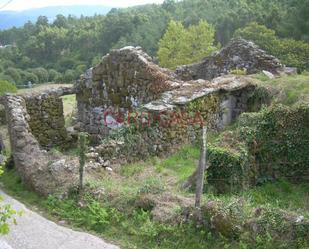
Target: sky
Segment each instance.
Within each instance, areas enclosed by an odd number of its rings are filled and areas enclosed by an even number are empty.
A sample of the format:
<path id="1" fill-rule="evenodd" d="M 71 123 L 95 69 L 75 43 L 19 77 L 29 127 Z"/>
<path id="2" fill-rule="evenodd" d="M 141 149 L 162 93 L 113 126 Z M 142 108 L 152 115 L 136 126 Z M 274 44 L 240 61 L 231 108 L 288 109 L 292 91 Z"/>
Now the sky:
<path id="1" fill-rule="evenodd" d="M 161 3 L 164 1 L 162 0 L 0 0 L 0 8 L 4 6 L 6 6 L 0 10 L 13 10 L 17 11 L 22 10 L 34 8 L 37 8 L 49 6 L 76 5 L 99 5 L 115 7 L 125 7 L 144 4 L 151 3 Z"/>

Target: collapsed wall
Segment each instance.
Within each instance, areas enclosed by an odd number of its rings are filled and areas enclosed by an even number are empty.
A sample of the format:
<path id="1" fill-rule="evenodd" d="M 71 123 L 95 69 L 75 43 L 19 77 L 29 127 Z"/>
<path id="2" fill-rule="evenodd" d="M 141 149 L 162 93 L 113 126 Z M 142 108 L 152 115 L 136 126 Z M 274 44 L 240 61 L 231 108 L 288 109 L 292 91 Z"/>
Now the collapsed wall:
<path id="1" fill-rule="evenodd" d="M 76 93 L 78 113 L 77 118 L 78 122 L 75 126 L 75 130 L 88 132 L 98 144 L 89 155 L 89 159 L 93 159 L 92 164 L 106 167 L 112 164 L 123 164 L 129 161 L 141 160 L 153 155 L 160 155 L 169 153 L 183 144 L 195 140 L 200 131 L 200 127 L 206 123 L 210 129 L 218 129 L 223 128 L 237 118 L 241 113 L 249 110 L 251 101 L 255 94 L 256 87 L 251 77 L 227 75 L 209 80 L 204 79 L 183 81 L 174 73 L 158 66 L 138 47 L 126 47 L 119 50 L 112 50 L 109 55 L 104 56 L 101 63 L 94 68 L 87 71 L 76 84 L 74 88 L 62 88 L 38 94 L 22 96 L 5 95 L 5 104 L 12 149 L 15 165 L 23 180 L 36 191 L 43 194 L 47 194 L 54 191 L 59 187 L 64 187 L 73 183 L 77 175 L 77 160 L 55 155 L 42 149 L 62 145 L 67 142 L 67 135 L 64 125 L 63 108 L 61 96 Z M 259 65 L 273 65 L 268 63 L 272 59 L 261 52 L 259 64 L 247 63 L 253 68 L 262 69 Z M 207 78 L 225 73 L 220 68 L 214 69 L 217 73 L 202 77 Z M 247 57 L 241 57 L 250 60 L 252 54 L 249 49 Z M 252 51 L 255 56 L 257 51 Z M 236 60 L 233 56 L 232 61 Z"/>
<path id="2" fill-rule="evenodd" d="M 70 88 L 64 88 L 40 94 L 22 96 L 14 95 L 7 95 L 1 100 L 5 107 L 12 154 L 16 168 L 24 183 L 29 187 L 41 194 L 46 195 L 54 192 L 71 184 L 76 175 L 74 164 L 70 163 L 67 159 L 42 149 L 47 146 L 56 146 L 64 142 L 60 140 L 61 132 L 65 129 L 63 120 L 57 123 L 62 108 L 59 103 L 63 104 L 59 98 L 63 94 L 70 94 L 73 90 Z M 56 99 L 60 102 L 56 105 L 52 105 Z M 58 127 L 53 123 L 54 117 Z M 53 129 L 54 133 L 49 132 Z"/>
<path id="3" fill-rule="evenodd" d="M 176 73 L 181 80 L 189 80 L 204 79 L 209 80 L 227 74 L 232 70 L 238 69 L 242 70 L 246 70 L 247 74 L 253 74 L 265 70 L 277 75 L 283 68 L 283 66 L 278 59 L 273 56 L 269 55 L 263 50 L 259 49 L 253 42 L 249 42 L 243 39 L 239 38 L 230 41 L 230 43 L 219 52 L 209 57 L 207 57 L 201 62 L 177 67 Z"/>
<path id="4" fill-rule="evenodd" d="M 75 128 L 89 133 L 98 146 L 94 150 L 92 156 L 104 165 L 108 162 L 122 163 L 146 158 L 151 155 L 158 155 L 171 152 L 180 145 L 194 140 L 201 126 L 201 122 L 194 126 L 184 114 L 193 116 L 197 119 L 206 122 L 211 129 L 221 129 L 233 122 L 240 114 L 251 109 L 250 103 L 254 97 L 256 87 L 253 79 L 249 77 L 228 75 L 208 80 L 203 79 L 186 81 L 180 80 L 178 76 L 167 69 L 163 69 L 154 64 L 150 57 L 139 48 L 127 47 L 119 50 L 112 50 L 109 55 L 104 56 L 101 63 L 97 66 L 87 71 L 76 84 L 78 107 L 78 123 Z M 257 71 L 263 69 L 257 65 L 262 64 L 268 69 L 268 61 L 273 60 L 277 68 L 281 68 L 281 63 L 275 63 L 276 59 L 259 50 L 249 42 L 241 41 L 247 44 L 245 49 L 239 52 L 243 54 L 242 61 L 249 60 L 248 65 Z M 249 62 L 259 57 L 259 64 Z M 217 75 L 224 74 L 218 68 Z M 109 137 L 114 137 L 119 132 L 118 138 L 114 139 Z M 132 139 L 126 137 L 127 133 L 131 135 Z M 252 53 L 250 45 L 254 48 Z M 252 54 L 256 55 L 252 60 Z"/>
<path id="5" fill-rule="evenodd" d="M 96 160 L 103 165 L 123 164 L 136 161 L 154 156 L 158 156 L 167 155 L 176 150 L 183 144 L 195 142 L 200 135 L 201 126 L 206 125 L 211 129 L 215 129 L 222 128 L 229 124 L 241 113 L 248 110 L 249 99 L 253 96 L 255 87 L 252 83 L 250 78 L 234 76 L 224 76 L 226 77 L 217 78 L 210 82 L 206 81 L 195 81 L 187 82 L 185 86 L 164 93 L 161 98 L 141 106 L 140 109 L 129 113 L 130 118 L 125 118 L 124 122 L 119 124 L 120 135 L 112 136 L 102 141 L 99 145 L 94 148 L 94 153 L 89 153 L 91 159 Z"/>
<path id="6" fill-rule="evenodd" d="M 76 88 L 78 107 L 78 119 L 79 123 L 75 127 L 76 129 L 90 133 L 94 137 L 104 138 L 109 135 L 110 131 L 120 127 L 119 116 L 126 116 L 127 113 L 153 101 L 158 100 L 163 96 L 176 89 L 182 89 L 187 90 L 187 96 L 194 93 L 189 91 L 195 87 L 199 88 L 201 82 L 193 81 L 190 83 L 178 79 L 181 71 L 177 70 L 178 76 L 167 69 L 163 69 L 153 63 L 150 57 L 141 50 L 141 48 L 127 47 L 117 50 L 113 50 L 103 58 L 101 63 L 92 69 L 87 71 L 76 84 Z M 220 52 L 220 56 L 226 55 L 224 63 L 231 68 L 233 64 L 242 65 L 247 68 L 249 72 L 265 69 L 271 70 L 280 68 L 281 64 L 273 57 L 268 55 L 251 43 L 243 40 L 238 40 Z M 234 96 L 227 96 L 220 104 L 234 110 L 230 117 L 224 116 L 226 120 L 218 123 L 222 127 L 228 124 L 246 109 L 245 104 L 242 108 L 236 107 L 236 102 L 243 102 L 242 97 L 234 91 Z M 214 70 L 215 74 L 203 75 L 200 77 L 189 77 L 190 81 L 194 78 L 211 79 L 218 75 L 229 73 L 226 65 L 221 68 L 209 66 L 208 70 Z M 229 83 L 233 84 L 233 80 L 228 80 L 227 84 Z M 207 84 L 210 82 L 204 81 L 201 84 Z M 236 58 L 237 53 L 240 55 Z"/>

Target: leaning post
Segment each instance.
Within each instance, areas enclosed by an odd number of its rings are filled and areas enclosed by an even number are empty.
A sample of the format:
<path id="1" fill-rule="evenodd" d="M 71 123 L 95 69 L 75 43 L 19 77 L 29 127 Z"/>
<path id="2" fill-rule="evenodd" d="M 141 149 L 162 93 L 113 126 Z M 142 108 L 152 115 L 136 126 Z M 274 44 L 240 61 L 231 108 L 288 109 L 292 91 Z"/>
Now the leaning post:
<path id="1" fill-rule="evenodd" d="M 197 175 L 196 182 L 196 188 L 195 207 L 198 209 L 200 209 L 201 204 L 201 200 L 203 192 L 204 182 L 204 178 L 206 166 L 207 146 L 207 126 L 204 126 L 202 130 L 202 140 L 200 157 L 199 162 Z"/>

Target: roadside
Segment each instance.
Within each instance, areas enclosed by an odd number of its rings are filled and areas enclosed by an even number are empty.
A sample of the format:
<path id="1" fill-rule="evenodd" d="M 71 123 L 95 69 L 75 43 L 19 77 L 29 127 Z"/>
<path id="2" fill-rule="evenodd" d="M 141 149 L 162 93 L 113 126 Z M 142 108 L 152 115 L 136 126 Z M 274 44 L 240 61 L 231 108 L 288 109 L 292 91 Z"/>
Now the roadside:
<path id="1" fill-rule="evenodd" d="M 13 225 L 11 226 L 10 233 L 0 238 L 0 248 L 15 249 L 86 249 L 117 249 L 119 247 L 105 242 L 99 238 L 89 234 L 75 231 L 61 226 L 53 222 L 46 219 L 25 207 L 22 203 L 12 198 L 0 190 L 0 194 L 4 199 L 4 203 L 11 204 L 14 209 L 18 211 L 22 211 L 23 213 L 22 217 L 17 217 L 17 226 Z"/>

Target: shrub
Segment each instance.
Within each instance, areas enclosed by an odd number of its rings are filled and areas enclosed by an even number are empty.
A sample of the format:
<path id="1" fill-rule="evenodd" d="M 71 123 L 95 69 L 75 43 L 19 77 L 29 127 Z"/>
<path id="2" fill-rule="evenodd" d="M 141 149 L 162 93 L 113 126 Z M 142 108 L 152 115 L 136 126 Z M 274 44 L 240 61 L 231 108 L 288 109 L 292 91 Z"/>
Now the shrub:
<path id="1" fill-rule="evenodd" d="M 73 81 L 76 77 L 75 78 L 75 74 L 74 70 L 67 69 L 65 73 L 63 79 L 66 83 L 69 83 Z"/>
<path id="2" fill-rule="evenodd" d="M 235 75 L 247 75 L 247 73 L 246 69 L 232 69 L 234 70 L 230 70 L 229 73 Z"/>
<path id="3" fill-rule="evenodd" d="M 57 82 L 57 79 L 58 81 L 60 77 L 61 79 L 61 74 L 57 71 L 53 69 L 50 69 L 48 72 L 49 78 L 47 79 L 51 82 Z"/>
<path id="4" fill-rule="evenodd" d="M 241 189 L 249 185 L 253 186 L 285 177 L 289 180 L 294 181 L 306 181 L 309 171 L 308 165 L 309 159 L 308 150 L 309 152 L 309 106 L 304 104 L 299 106 L 289 107 L 281 105 L 274 106 L 269 109 L 265 109 L 255 115 L 246 115 L 240 118 L 240 122 L 235 130 L 223 133 L 218 141 L 213 145 L 208 146 L 208 161 L 211 165 L 208 171 L 208 182 L 215 187 L 220 192 L 227 192 Z"/>
<path id="5" fill-rule="evenodd" d="M 5 70 L 5 74 L 9 76 L 13 79 L 16 84 L 20 83 L 21 82 L 21 78 L 20 74 L 17 69 L 11 67 Z"/>
<path id="6" fill-rule="evenodd" d="M 15 85 L 7 81 L 1 80 L 0 81 L 0 96 L 1 96 L 7 93 L 16 93 L 17 91 L 17 89 Z"/>
<path id="7" fill-rule="evenodd" d="M 23 71 L 21 74 L 24 81 L 24 83 L 30 82 L 33 83 L 38 83 L 39 81 L 39 79 L 36 74 L 32 73 L 33 72 Z"/>
<path id="8" fill-rule="evenodd" d="M 41 67 L 33 69 L 31 69 L 29 71 L 37 76 L 40 83 L 44 83 L 48 82 L 48 71 L 45 69 Z"/>

